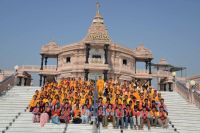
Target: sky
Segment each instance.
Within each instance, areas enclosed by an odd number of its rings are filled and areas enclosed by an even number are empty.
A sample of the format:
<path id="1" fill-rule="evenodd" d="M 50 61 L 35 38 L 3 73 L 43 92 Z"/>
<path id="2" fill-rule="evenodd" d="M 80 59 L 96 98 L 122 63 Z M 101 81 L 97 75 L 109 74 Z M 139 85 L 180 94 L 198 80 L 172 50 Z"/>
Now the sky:
<path id="1" fill-rule="evenodd" d="M 200 0 L 117 0 L 99 0 L 101 5 L 100 12 L 104 18 L 104 21 L 109 31 L 112 41 L 120 44 L 125 47 L 132 49 L 136 48 L 139 44 L 144 43 L 144 46 L 150 49 L 153 53 L 154 58 L 153 62 L 157 64 L 160 58 L 165 58 L 171 65 L 187 67 L 187 75 L 200 74 L 200 60 L 199 62 L 200 53 Z M 61 46 L 80 41 L 85 36 L 95 14 L 96 10 L 96 0 L 0 0 L 0 69 L 13 69 L 15 65 L 40 65 L 40 50 L 41 46 L 46 44 L 50 41 L 55 41 Z M 53 64 L 53 60 L 49 62 Z"/>

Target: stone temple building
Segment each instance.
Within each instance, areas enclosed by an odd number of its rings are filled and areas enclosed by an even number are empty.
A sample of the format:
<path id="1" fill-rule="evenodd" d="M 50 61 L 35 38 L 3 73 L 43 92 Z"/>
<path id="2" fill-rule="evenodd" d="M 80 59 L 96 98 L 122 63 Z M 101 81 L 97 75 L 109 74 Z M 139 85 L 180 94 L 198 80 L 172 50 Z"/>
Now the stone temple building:
<path id="1" fill-rule="evenodd" d="M 81 77 L 86 79 L 93 79 L 97 76 L 102 76 L 105 80 L 108 78 L 114 78 L 118 77 L 125 78 L 131 78 L 135 77 L 136 78 L 141 76 L 136 73 L 136 65 L 137 61 L 141 61 L 145 62 L 147 66 L 152 62 L 153 56 L 150 50 L 146 48 L 142 45 L 133 50 L 124 47 L 119 44 L 112 41 L 107 28 L 104 22 L 104 20 L 98 9 L 94 17 L 86 35 L 80 42 L 75 43 L 66 45 L 61 47 L 56 42 L 51 42 L 41 47 L 41 70 L 43 70 L 45 65 L 47 65 L 48 58 L 54 58 L 58 61 L 56 67 L 57 71 L 54 76 L 58 76 L 59 78 L 64 77 Z M 149 67 L 149 74 L 151 74 L 151 67 Z M 49 75 L 44 75 L 47 76 Z"/>
<path id="2" fill-rule="evenodd" d="M 54 79 L 54 78 L 59 79 L 63 78 L 72 77 L 76 78 L 80 77 L 85 80 L 92 79 L 94 80 L 101 76 L 106 80 L 109 78 L 117 79 L 118 78 L 124 80 L 140 79 L 140 80 L 144 79 L 147 81 L 151 81 L 152 78 L 157 77 L 170 79 L 169 76 L 171 76 L 171 72 L 165 71 L 160 72 L 159 69 L 152 73 L 152 66 L 153 55 L 150 49 L 145 48 L 143 44 L 140 45 L 134 49 L 126 48 L 119 44 L 112 41 L 107 28 L 104 22 L 104 19 L 99 10 L 99 4 L 97 4 L 96 14 L 93 19 L 85 37 L 80 41 L 75 43 L 69 44 L 63 46 L 59 46 L 56 42 L 50 42 L 42 47 L 40 52 L 41 56 L 41 66 L 21 66 L 18 68 L 18 72 L 23 72 L 24 71 L 32 73 L 35 72 L 40 75 L 40 85 L 47 80 Z M 48 58 L 54 58 L 57 63 L 53 66 L 48 65 Z M 143 62 L 146 69 L 142 70 L 137 68 L 137 62 Z"/>

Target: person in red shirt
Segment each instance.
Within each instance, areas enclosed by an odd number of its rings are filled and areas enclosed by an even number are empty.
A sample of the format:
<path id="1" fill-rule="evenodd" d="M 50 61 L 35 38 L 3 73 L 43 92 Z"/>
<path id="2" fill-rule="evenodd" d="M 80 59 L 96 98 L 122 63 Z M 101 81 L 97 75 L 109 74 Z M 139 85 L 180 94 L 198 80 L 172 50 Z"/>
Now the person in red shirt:
<path id="1" fill-rule="evenodd" d="M 105 127 L 109 126 L 108 125 L 108 122 L 112 122 L 114 128 L 115 124 L 114 115 L 114 109 L 112 108 L 112 104 L 108 104 L 106 110 L 105 108 L 105 113 L 103 118 L 103 122 L 102 122 Z"/>
<path id="2" fill-rule="evenodd" d="M 60 124 L 60 119 L 59 118 L 61 110 L 60 109 L 60 105 L 58 102 L 57 104 L 53 106 L 52 113 L 52 123 L 56 124 Z"/>
<path id="3" fill-rule="evenodd" d="M 143 109 L 141 113 L 141 129 L 143 130 L 144 123 L 147 123 L 148 127 L 148 130 L 150 130 L 150 122 L 149 118 L 150 120 L 150 115 L 148 111 L 147 112 L 146 107 L 143 107 Z"/>
<path id="4" fill-rule="evenodd" d="M 121 128 L 125 127 L 124 126 L 124 118 L 123 120 L 124 116 L 124 109 L 123 111 L 122 106 L 120 103 L 118 107 L 115 111 L 116 123 L 116 128 L 119 128 L 119 125 L 121 125 Z M 122 124 L 120 124 L 120 123 L 121 123 Z"/>
<path id="5" fill-rule="evenodd" d="M 81 111 L 79 107 L 79 104 L 76 104 L 76 106 L 74 110 L 73 111 L 74 116 L 73 119 L 73 123 L 78 124 L 80 124 L 82 122 L 81 117 Z"/>
<path id="6" fill-rule="evenodd" d="M 125 113 L 124 112 L 125 118 L 125 128 L 128 128 L 128 122 L 130 122 L 130 128 L 133 129 L 133 117 L 132 116 L 133 114 L 129 104 L 125 107 L 127 108 L 123 110 L 126 110 L 124 111 Z"/>
<path id="7" fill-rule="evenodd" d="M 61 109 L 61 113 L 60 117 L 59 117 L 61 122 L 68 123 L 69 123 L 70 119 L 71 119 L 70 112 L 70 108 L 69 107 L 65 107 Z"/>
<path id="8" fill-rule="evenodd" d="M 103 106 L 100 105 L 98 108 L 98 114 L 97 112 L 98 116 L 98 121 L 101 122 L 102 122 L 104 114 L 103 111 Z"/>
<path id="9" fill-rule="evenodd" d="M 40 113 L 41 115 L 40 110 L 40 108 L 39 101 L 34 108 L 32 112 L 33 114 L 33 115 L 32 119 L 33 123 L 38 122 L 40 122 Z"/>
<path id="10" fill-rule="evenodd" d="M 134 114 L 132 114 L 134 127 L 136 130 L 138 125 L 138 129 L 140 129 L 140 123 L 141 125 L 140 120 L 140 111 L 138 110 L 138 106 L 135 105 L 134 108 L 135 109 L 131 112 Z"/>
<path id="11" fill-rule="evenodd" d="M 168 128 L 168 124 L 169 120 L 167 116 L 167 114 L 164 110 L 164 107 L 162 106 L 160 106 L 159 116 L 158 121 L 159 125 L 164 128 Z"/>

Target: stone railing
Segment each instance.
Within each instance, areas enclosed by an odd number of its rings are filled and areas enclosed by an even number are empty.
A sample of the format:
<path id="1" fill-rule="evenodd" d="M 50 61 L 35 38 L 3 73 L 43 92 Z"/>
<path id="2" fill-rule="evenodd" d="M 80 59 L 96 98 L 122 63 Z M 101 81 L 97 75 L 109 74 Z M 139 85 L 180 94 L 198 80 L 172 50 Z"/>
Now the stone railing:
<path id="1" fill-rule="evenodd" d="M 175 87 L 176 92 L 178 92 L 186 101 L 190 101 L 189 93 L 189 89 L 182 83 L 180 81 L 176 81 L 176 89 Z"/>
<path id="2" fill-rule="evenodd" d="M 176 81 L 176 86 L 175 91 L 179 93 L 185 100 L 191 103 L 196 105 L 196 106 L 200 108 L 200 92 L 196 90 L 192 90 L 192 88 L 188 88 L 185 86 L 187 85 L 179 81 Z"/>
<path id="3" fill-rule="evenodd" d="M 164 71 L 158 70 L 160 71 L 153 71 L 152 69 L 152 72 L 151 76 L 156 77 L 171 77 L 172 76 L 170 72 Z M 137 69 L 136 72 L 136 74 L 141 75 L 149 75 L 149 71 L 145 69 Z"/>
<path id="4" fill-rule="evenodd" d="M 158 70 L 159 71 L 154 71 L 152 72 L 153 76 L 158 77 L 168 77 L 172 76 L 170 72 L 166 71 Z"/>
<path id="5" fill-rule="evenodd" d="M 130 66 L 125 65 L 121 65 L 123 66 L 115 67 L 115 71 L 124 73 L 132 75 L 134 74 L 133 67 L 131 70 Z"/>
<path id="6" fill-rule="evenodd" d="M 23 66 L 19 66 L 18 71 L 22 71 L 33 72 L 40 72 L 41 70 L 40 71 L 40 66 L 36 65 L 27 65 Z M 56 71 L 57 67 L 56 65 L 46 65 L 48 66 L 43 66 L 43 70 L 41 71 Z"/>
<path id="7" fill-rule="evenodd" d="M 1 74 L 10 76 L 11 75 L 15 72 L 11 70 L 2 70 L 0 73 Z"/>
<path id="8" fill-rule="evenodd" d="M 104 64 L 105 63 L 105 59 L 99 58 L 88 58 L 89 64 Z"/>
<path id="9" fill-rule="evenodd" d="M 120 72 L 124 72 L 129 73 L 134 75 L 143 76 L 159 77 L 168 77 L 169 79 L 173 77 L 172 76 L 170 72 L 164 71 L 152 71 L 152 74 L 149 74 L 149 71 L 145 69 L 136 69 L 136 74 L 133 69 L 132 69 L 128 66 L 122 65 L 124 66 L 122 66 L 118 68 Z"/>
<path id="10" fill-rule="evenodd" d="M 198 107 L 200 108 L 200 92 L 195 91 L 193 94 L 194 100 L 194 104 Z"/>
<path id="11" fill-rule="evenodd" d="M 23 66 L 19 66 L 18 71 L 22 71 L 33 72 L 39 72 L 40 70 L 40 66 L 34 65 L 25 65 Z"/>
<path id="12" fill-rule="evenodd" d="M 46 65 L 48 66 L 43 66 L 43 70 L 49 71 L 53 71 L 57 70 L 57 66 L 55 65 Z"/>
<path id="13" fill-rule="evenodd" d="M 146 75 L 150 74 L 148 72 L 148 70 L 144 69 L 137 69 L 136 72 L 136 74 Z"/>
<path id="14" fill-rule="evenodd" d="M 12 74 L 12 75 L 6 78 L 1 82 L 0 83 L 0 95 L 1 95 L 11 88 L 11 87 L 15 85 L 15 74 Z"/>

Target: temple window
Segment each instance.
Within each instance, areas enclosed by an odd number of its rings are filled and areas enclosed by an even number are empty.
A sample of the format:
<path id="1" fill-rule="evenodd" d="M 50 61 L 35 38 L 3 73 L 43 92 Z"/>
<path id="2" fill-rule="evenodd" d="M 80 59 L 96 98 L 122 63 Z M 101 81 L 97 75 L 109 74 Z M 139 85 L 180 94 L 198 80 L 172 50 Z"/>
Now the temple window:
<path id="1" fill-rule="evenodd" d="M 67 57 L 66 59 L 66 63 L 70 63 L 71 61 L 71 57 Z"/>
<path id="2" fill-rule="evenodd" d="M 123 59 L 123 65 L 127 65 L 127 60 L 125 59 Z"/>
<path id="3" fill-rule="evenodd" d="M 101 55 L 92 55 L 92 58 L 101 58 Z"/>

